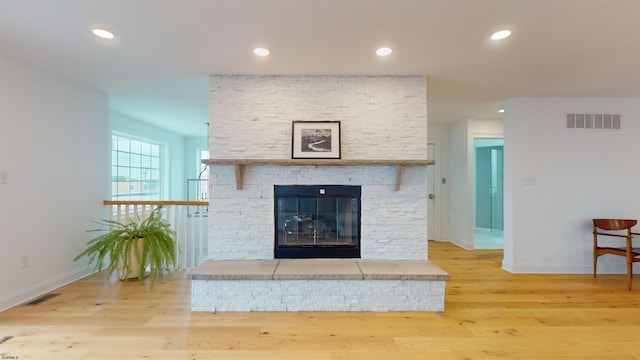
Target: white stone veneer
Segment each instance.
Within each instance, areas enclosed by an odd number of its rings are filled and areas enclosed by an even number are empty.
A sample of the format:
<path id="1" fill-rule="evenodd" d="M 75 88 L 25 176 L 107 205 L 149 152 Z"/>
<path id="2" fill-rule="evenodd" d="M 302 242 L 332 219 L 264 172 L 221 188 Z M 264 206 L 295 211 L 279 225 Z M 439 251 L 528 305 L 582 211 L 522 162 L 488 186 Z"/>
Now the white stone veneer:
<path id="1" fill-rule="evenodd" d="M 243 312 L 252 311 L 372 311 L 376 312 L 393 311 L 444 311 L 444 297 L 445 281 L 381 280 L 241 280 L 234 281 L 223 280 L 192 280 L 192 311 L 239 311 Z"/>
<path id="2" fill-rule="evenodd" d="M 292 121 L 341 121 L 341 158 L 365 160 L 423 160 L 427 158 L 427 137 L 426 78 L 422 76 L 210 76 L 210 155 L 214 159 L 291 159 Z M 426 166 L 405 167 L 399 191 L 395 191 L 396 173 L 392 166 L 298 166 L 248 165 L 244 169 L 243 189 L 237 190 L 233 165 L 210 165 L 209 256 L 211 260 L 274 259 L 274 185 L 362 185 L 361 253 L 362 259 L 427 260 L 427 205 Z M 444 281 L 386 280 L 192 280 L 192 311 L 444 311 Z"/>
<path id="3" fill-rule="evenodd" d="M 395 191 L 395 173 L 391 166 L 344 167 L 326 167 L 248 166 L 245 172 L 243 190 L 235 190 L 234 166 L 214 165 L 211 172 L 211 204 L 217 211 L 210 208 L 209 223 L 209 258 L 214 260 L 229 259 L 272 259 L 274 244 L 274 206 L 273 185 L 301 184 L 306 185 L 319 184 L 362 185 L 361 256 L 364 259 L 427 260 L 426 195 L 426 166 L 405 168 L 402 184 L 399 191 Z"/>
<path id="4" fill-rule="evenodd" d="M 286 159 L 291 157 L 291 121 L 341 121 L 342 159 L 427 159 L 426 79 L 421 76 L 213 76 L 210 80 L 211 98 L 211 129 L 210 152 L 213 159 L 247 158 Z M 236 190 L 233 165 L 210 165 L 209 259 L 272 259 L 274 246 L 273 185 L 362 185 L 362 209 L 361 254 L 364 259 L 427 260 L 427 203 L 426 166 L 405 167 L 400 190 L 394 192 L 395 172 L 392 166 L 359 166 L 351 167 L 250 165 L 245 168 L 243 189 Z"/>

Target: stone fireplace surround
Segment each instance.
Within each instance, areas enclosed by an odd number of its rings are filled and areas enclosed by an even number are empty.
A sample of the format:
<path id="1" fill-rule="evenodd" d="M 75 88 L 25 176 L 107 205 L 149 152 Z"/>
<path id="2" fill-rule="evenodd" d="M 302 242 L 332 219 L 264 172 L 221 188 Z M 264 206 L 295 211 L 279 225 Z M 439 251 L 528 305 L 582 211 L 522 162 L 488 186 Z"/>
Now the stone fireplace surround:
<path id="1" fill-rule="evenodd" d="M 209 262 L 192 272 L 192 310 L 197 311 L 300 311 L 304 310 L 369 311 L 415 310 L 422 311 L 442 311 L 444 307 L 444 286 L 448 275 L 427 261 L 427 216 L 426 157 L 426 83 L 424 77 L 310 76 L 211 76 L 211 130 L 210 151 L 215 158 L 204 161 L 210 167 Z M 378 269 L 369 274 L 356 259 L 344 259 L 274 260 L 273 187 L 277 185 L 358 185 L 362 187 L 361 248 L 361 261 L 369 261 L 369 268 Z M 342 124 L 342 160 L 290 160 L 291 120 L 340 120 Z"/>
<path id="2" fill-rule="evenodd" d="M 358 185 L 362 186 L 361 203 L 361 259 L 406 260 L 426 260 L 428 251 L 426 221 L 426 166 L 405 166 L 399 190 L 395 190 L 396 170 L 392 165 L 326 166 L 277 165 L 250 165 L 244 169 L 242 189 L 236 189 L 236 171 L 234 165 L 214 165 L 206 161 L 211 167 L 210 184 L 211 204 L 209 210 L 209 258 L 215 260 L 252 260 L 273 259 L 274 236 L 275 232 L 273 217 L 274 201 L 273 186 L 284 184 L 307 185 L 327 184 L 338 185 Z"/>

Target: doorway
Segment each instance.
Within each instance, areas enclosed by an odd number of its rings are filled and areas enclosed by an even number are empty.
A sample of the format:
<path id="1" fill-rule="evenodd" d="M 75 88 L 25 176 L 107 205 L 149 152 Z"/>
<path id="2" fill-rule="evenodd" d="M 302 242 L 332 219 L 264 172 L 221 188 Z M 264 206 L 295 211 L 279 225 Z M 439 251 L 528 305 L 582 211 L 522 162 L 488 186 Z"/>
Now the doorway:
<path id="1" fill-rule="evenodd" d="M 491 139 L 477 137 L 474 141 L 474 161 L 475 165 L 474 182 L 474 249 L 504 249 L 503 231 L 504 227 L 503 187 L 503 162 L 504 140 L 495 138 Z"/>

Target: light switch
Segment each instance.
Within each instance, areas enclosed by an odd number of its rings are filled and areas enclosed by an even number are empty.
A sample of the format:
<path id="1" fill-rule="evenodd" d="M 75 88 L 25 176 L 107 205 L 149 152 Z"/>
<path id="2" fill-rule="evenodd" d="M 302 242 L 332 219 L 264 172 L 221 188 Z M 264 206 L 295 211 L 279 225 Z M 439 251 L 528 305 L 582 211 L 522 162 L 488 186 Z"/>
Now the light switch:
<path id="1" fill-rule="evenodd" d="M 528 186 L 534 186 L 536 183 L 536 177 L 534 176 L 528 176 L 523 178 L 523 185 Z"/>
<path id="2" fill-rule="evenodd" d="M 8 176 L 6 172 L 0 172 L 0 184 L 8 184 Z"/>

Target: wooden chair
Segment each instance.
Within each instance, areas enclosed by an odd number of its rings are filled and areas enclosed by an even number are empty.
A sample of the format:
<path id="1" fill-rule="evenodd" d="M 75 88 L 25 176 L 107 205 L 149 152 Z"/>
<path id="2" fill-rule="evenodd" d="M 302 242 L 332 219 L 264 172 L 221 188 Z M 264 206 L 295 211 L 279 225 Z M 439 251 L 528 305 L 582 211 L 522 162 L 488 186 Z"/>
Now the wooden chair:
<path id="1" fill-rule="evenodd" d="M 597 259 L 600 255 L 609 254 L 625 257 L 627 266 L 628 289 L 631 290 L 633 273 L 633 262 L 640 262 L 640 247 L 633 248 L 633 235 L 640 235 L 640 233 L 632 232 L 631 228 L 637 224 L 638 220 L 610 219 L 593 219 L 593 235 L 594 241 L 593 258 L 593 266 L 594 278 L 596 277 L 597 263 Z M 626 239 L 626 244 L 622 247 L 602 247 L 598 245 L 598 236 L 616 237 Z"/>

